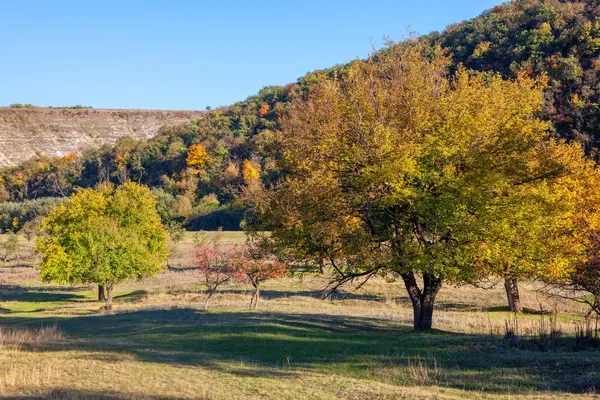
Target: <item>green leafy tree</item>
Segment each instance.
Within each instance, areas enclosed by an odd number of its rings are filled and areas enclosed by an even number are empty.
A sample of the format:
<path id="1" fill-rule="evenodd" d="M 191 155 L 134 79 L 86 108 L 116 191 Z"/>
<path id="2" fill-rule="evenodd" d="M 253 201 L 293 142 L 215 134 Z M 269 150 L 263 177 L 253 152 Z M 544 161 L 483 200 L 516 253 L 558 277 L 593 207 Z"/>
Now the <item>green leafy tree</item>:
<path id="1" fill-rule="evenodd" d="M 6 238 L 1 244 L 4 251 L 4 255 L 3 260 L 5 262 L 12 258 L 19 260 L 19 236 L 13 232 L 9 232 L 6 236 Z"/>
<path id="2" fill-rule="evenodd" d="M 94 283 L 106 289 L 106 300 L 105 309 L 110 310 L 112 306 L 113 289 L 116 284 L 131 279 L 139 279 L 152 276 L 165 268 L 167 233 L 161 224 L 160 217 L 155 207 L 156 202 L 147 187 L 130 181 L 115 189 L 111 184 L 103 184 L 94 189 L 84 189 L 72 196 L 69 200 L 55 208 L 43 221 L 45 232 L 36 242 L 36 248 L 43 256 L 40 266 L 42 280 L 64 283 Z"/>

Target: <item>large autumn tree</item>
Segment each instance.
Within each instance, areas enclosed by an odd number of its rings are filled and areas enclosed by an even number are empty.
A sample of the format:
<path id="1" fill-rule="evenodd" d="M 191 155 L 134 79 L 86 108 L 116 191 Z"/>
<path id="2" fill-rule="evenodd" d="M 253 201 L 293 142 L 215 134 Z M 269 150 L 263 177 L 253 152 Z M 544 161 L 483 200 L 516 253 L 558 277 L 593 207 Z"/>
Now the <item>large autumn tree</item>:
<path id="1" fill-rule="evenodd" d="M 165 267 L 167 253 L 166 248 L 167 234 L 161 223 L 160 217 L 155 207 L 155 201 L 147 187 L 133 182 L 128 182 L 116 188 L 110 184 L 101 184 L 97 188 L 80 190 L 67 201 L 56 207 L 43 221 L 45 232 L 36 242 L 37 249 L 43 256 L 40 266 L 42 280 L 64 283 L 95 283 L 106 288 L 106 309 L 111 309 L 113 289 L 114 285 L 132 278 L 138 279 L 152 276 Z"/>
<path id="2" fill-rule="evenodd" d="M 523 73 L 510 80 L 487 74 L 474 75 L 461 68 L 451 72 L 449 57 L 441 50 L 409 41 L 401 45 L 393 45 L 364 62 L 355 61 L 342 76 L 314 85 L 304 97 L 293 103 L 283 122 L 283 144 L 281 168 L 290 174 L 276 186 L 249 193 L 261 223 L 256 229 L 269 229 L 279 249 L 304 259 L 312 254 L 319 261 L 326 259 L 342 281 L 379 274 L 393 274 L 402 278 L 412 302 L 415 329 L 431 329 L 435 297 L 445 281 L 472 281 L 492 272 L 490 265 L 515 264 L 521 253 L 544 257 L 550 253 L 543 241 L 552 236 L 551 246 L 574 232 L 572 216 L 577 205 L 571 200 L 583 190 L 576 177 L 579 172 L 590 168 L 578 147 L 550 140 L 549 124 L 535 117 L 543 103 L 543 81 L 534 79 Z M 543 215 L 552 207 L 551 224 L 530 225 L 521 221 L 532 211 Z M 521 249 L 514 231 L 494 224 L 516 225 L 526 241 Z M 552 274 L 562 274 L 569 264 L 566 259 L 553 263 Z M 509 256 L 497 249 L 512 242 Z M 553 190 L 560 179 L 563 190 Z M 549 201 L 536 201 L 539 196 L 548 197 Z"/>

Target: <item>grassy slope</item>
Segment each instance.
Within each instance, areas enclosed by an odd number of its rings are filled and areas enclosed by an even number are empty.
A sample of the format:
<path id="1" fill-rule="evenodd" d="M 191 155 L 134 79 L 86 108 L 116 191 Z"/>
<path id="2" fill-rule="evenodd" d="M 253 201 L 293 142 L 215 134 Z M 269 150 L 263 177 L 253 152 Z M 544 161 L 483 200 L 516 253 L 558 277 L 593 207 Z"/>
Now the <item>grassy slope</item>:
<path id="1" fill-rule="evenodd" d="M 445 287 L 441 293 L 434 325 L 439 329 L 428 334 L 410 332 L 410 305 L 400 283 L 371 282 L 358 292 L 343 292 L 331 301 L 319 300 L 319 291 L 326 283 L 325 277 L 292 278 L 266 283 L 258 311 L 247 311 L 248 288 L 242 285 L 224 287 L 208 311 L 201 310 L 203 298 L 196 270 L 166 271 L 156 279 L 119 286 L 115 314 L 105 315 L 100 312 L 93 287 L 59 287 L 40 283 L 32 267 L 0 267 L 0 325 L 5 330 L 0 333 L 0 396 L 18 398 L 37 396 L 57 398 L 146 398 L 169 399 L 196 398 L 348 399 L 397 398 L 593 398 L 594 387 L 600 386 L 600 351 L 592 350 L 575 352 L 568 338 L 558 350 L 538 351 L 533 341 L 526 339 L 518 350 L 500 339 L 507 314 L 502 310 L 505 300 L 500 286 L 491 290 Z M 542 298 L 529 288 L 523 288 L 525 305 L 535 310 L 541 302 L 547 310 L 556 307 L 561 314 L 559 323 L 566 336 L 571 334 L 580 309 L 574 304 L 558 304 Z M 535 330 L 541 317 L 532 314 L 519 317 L 519 331 Z M 61 334 L 34 333 L 41 327 L 56 324 Z M 188 237 L 176 262 L 183 264 L 192 239 Z M 228 232 L 224 237 L 230 244 L 242 238 Z"/>

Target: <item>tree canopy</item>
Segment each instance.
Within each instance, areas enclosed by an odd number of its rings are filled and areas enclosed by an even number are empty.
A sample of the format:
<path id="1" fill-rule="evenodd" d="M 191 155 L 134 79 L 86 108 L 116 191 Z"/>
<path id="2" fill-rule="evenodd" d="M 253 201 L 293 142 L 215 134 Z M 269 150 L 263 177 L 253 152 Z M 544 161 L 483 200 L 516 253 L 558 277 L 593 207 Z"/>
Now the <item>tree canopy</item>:
<path id="1" fill-rule="evenodd" d="M 477 279 L 491 264 L 509 262 L 512 256 L 522 264 L 538 265 L 550 261 L 549 274 L 562 274 L 580 249 L 576 238 L 576 222 L 574 218 L 586 188 L 582 177 L 594 173 L 593 163 L 586 161 L 579 145 L 549 139 L 549 124 L 535 116 L 543 104 L 544 79 L 534 79 L 525 71 L 508 81 L 495 74 L 472 74 L 462 68 L 453 73 L 450 59 L 441 48 L 431 48 L 415 41 L 391 46 L 366 61 L 353 63 L 343 76 L 315 84 L 306 96 L 293 103 L 282 125 L 283 132 L 281 168 L 289 172 L 290 176 L 278 184 L 250 195 L 259 216 L 266 224 L 257 228 L 273 230 L 272 237 L 281 249 L 327 258 L 342 280 L 382 273 L 399 275 L 405 283 L 415 311 L 415 328 L 431 328 L 434 298 L 444 281 L 466 282 Z M 533 214 L 547 217 L 537 225 L 526 222 Z M 528 240 L 520 241 L 515 229 Z M 423 278 L 422 288 L 417 283 L 418 275 Z"/>
<path id="2" fill-rule="evenodd" d="M 63 283 L 95 283 L 108 289 L 107 308 L 111 308 L 112 290 L 114 285 L 129 279 L 139 279 L 152 276 L 165 267 L 167 234 L 161 223 L 160 218 L 155 208 L 155 201 L 147 187 L 131 182 L 127 182 L 116 188 L 110 184 L 103 184 L 94 189 L 83 189 L 76 193 L 67 201 L 57 206 L 43 221 L 45 232 L 36 242 L 36 248 L 44 256 L 39 266 L 42 280 Z"/>

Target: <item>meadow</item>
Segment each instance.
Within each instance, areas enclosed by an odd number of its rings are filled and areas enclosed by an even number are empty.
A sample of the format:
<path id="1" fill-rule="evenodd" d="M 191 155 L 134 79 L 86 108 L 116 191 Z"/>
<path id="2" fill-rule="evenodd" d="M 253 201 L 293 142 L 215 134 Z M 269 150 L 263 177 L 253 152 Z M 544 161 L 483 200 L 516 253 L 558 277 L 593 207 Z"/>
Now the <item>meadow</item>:
<path id="1" fill-rule="evenodd" d="M 62 399 L 399 399 L 423 398 L 440 399 L 566 399 L 597 398 L 596 392 L 600 387 L 600 349 L 591 345 L 581 349 L 574 335 L 586 311 L 581 305 L 549 298 L 536 290 L 540 286 L 532 282 L 521 287 L 526 312 L 516 317 L 507 312 L 503 286 L 499 283 L 489 289 L 444 285 L 436 303 L 433 332 L 414 332 L 412 328 L 412 307 L 402 283 L 373 279 L 358 290 L 348 285 L 327 300 L 321 300 L 322 291 L 329 281 L 328 275 L 301 274 L 265 283 L 257 310 L 248 310 L 251 288 L 241 283 L 222 287 L 207 310 L 203 310 L 204 295 L 199 272 L 188 265 L 194 235 L 188 233 L 169 262 L 171 267 L 156 278 L 117 286 L 113 313 L 105 313 L 96 299 L 96 286 L 61 286 L 41 283 L 31 255 L 31 244 L 22 239 L 19 259 L 7 260 L 0 268 L 0 397 L 11 399 L 43 398 Z M 244 241 L 243 233 L 223 232 L 223 246 Z M 506 328 L 515 330 L 517 338 L 505 338 Z"/>

